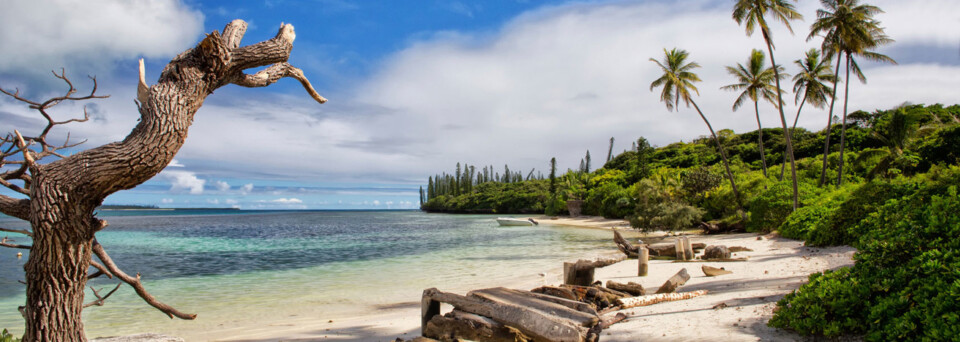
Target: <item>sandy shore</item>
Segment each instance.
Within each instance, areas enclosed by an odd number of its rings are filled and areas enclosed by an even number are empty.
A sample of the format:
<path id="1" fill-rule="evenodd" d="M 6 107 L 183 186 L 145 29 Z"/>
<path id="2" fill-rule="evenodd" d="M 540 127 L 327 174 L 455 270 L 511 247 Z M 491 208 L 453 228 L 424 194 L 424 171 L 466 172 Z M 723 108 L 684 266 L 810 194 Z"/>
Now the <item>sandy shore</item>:
<path id="1" fill-rule="evenodd" d="M 708 290 L 708 295 L 692 299 L 624 310 L 629 318 L 604 330 L 601 340 L 606 341 L 701 341 L 713 340 L 732 341 L 790 341 L 803 340 L 800 336 L 766 326 L 777 300 L 802 284 L 810 273 L 851 265 L 854 249 L 849 247 L 807 248 L 799 241 L 773 237 L 757 240 L 757 234 L 744 233 L 730 235 L 692 236 L 690 241 L 751 248 L 752 252 L 735 253 L 735 257 L 748 257 L 747 262 L 697 262 L 679 263 L 663 260 L 651 260 L 649 276 L 637 277 L 637 261 L 629 260 L 597 270 L 596 279 L 604 281 L 637 282 L 649 289 L 655 289 L 680 269 L 687 268 L 691 278 L 679 291 Z M 420 315 L 419 298 L 411 298 L 410 302 L 375 308 L 368 314 L 355 317 L 326 319 L 289 317 L 278 324 L 230 327 L 182 336 L 187 341 L 392 341 L 398 338 L 409 339 L 420 334 Z M 607 229 L 630 227 L 625 221 L 591 217 L 551 219 L 547 217 L 535 217 L 541 224 L 562 225 Z M 545 284 L 559 284 L 561 280 L 561 264 L 556 269 L 544 274 L 538 281 L 520 280 L 511 284 L 488 284 L 527 290 Z M 702 265 L 724 267 L 734 273 L 717 277 L 705 277 L 700 269 Z M 440 290 L 444 290 L 443 284 L 436 284 Z M 640 236 L 632 232 L 628 236 Z"/>

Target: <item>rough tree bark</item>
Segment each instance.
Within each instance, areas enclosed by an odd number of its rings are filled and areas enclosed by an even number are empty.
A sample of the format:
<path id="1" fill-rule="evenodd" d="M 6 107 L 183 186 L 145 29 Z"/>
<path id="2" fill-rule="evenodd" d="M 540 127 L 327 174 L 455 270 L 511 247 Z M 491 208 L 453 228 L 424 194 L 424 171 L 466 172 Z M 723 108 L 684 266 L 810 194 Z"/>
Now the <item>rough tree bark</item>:
<path id="1" fill-rule="evenodd" d="M 107 196 L 120 190 L 133 188 L 156 175 L 167 166 L 184 143 L 194 116 L 206 97 L 218 88 L 231 83 L 250 88 L 267 86 L 284 77 L 296 78 L 315 100 L 321 103 L 327 101 L 316 92 L 300 70 L 287 63 L 295 36 L 293 25 L 282 25 L 274 38 L 244 47 L 239 46 L 248 25 L 243 20 L 236 20 L 225 26 L 223 35 L 214 31 L 193 48 L 175 57 L 163 70 L 157 84 L 146 86 L 142 61 L 137 95 L 140 121 L 125 139 L 81 152 L 68 157 L 58 154 L 56 149 L 75 146 L 67 144 L 57 146 L 47 143 L 46 136 L 52 127 L 85 119 L 56 122 L 45 111 L 58 103 L 105 97 L 96 95 L 96 79 L 91 94 L 84 97 L 73 96 L 76 90 L 64 74 L 53 74 L 70 85 L 66 95 L 40 103 L 21 97 L 18 91 L 4 93 L 38 110 L 49 123 L 37 137 L 24 137 L 18 132 L 5 136 L 0 154 L 0 166 L 14 165 L 14 169 L 0 173 L 0 184 L 28 197 L 21 199 L 0 195 L 0 212 L 31 222 L 31 232 L 25 232 L 33 241 L 25 268 L 27 302 L 22 311 L 26 320 L 23 341 L 85 341 L 81 312 L 84 307 L 84 289 L 89 278 L 101 275 L 115 276 L 132 286 L 145 301 L 172 318 L 193 319 L 195 315 L 181 312 L 160 302 L 149 294 L 140 282 L 140 275 L 133 277 L 120 270 L 96 241 L 95 233 L 107 226 L 106 222 L 93 216 L 94 211 Z M 270 66 L 252 75 L 243 73 L 245 69 Z M 50 156 L 60 157 L 55 162 L 39 163 L 40 159 Z M 96 254 L 102 264 L 91 258 Z M 91 266 L 97 270 L 89 275 Z M 99 304 L 104 304 L 98 293 Z"/>

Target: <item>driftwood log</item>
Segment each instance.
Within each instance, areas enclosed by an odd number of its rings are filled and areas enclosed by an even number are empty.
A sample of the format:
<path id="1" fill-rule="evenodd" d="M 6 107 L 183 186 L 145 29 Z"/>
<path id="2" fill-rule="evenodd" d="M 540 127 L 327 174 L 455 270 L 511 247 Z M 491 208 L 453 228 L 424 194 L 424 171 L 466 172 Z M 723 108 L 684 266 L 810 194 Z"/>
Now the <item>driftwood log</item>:
<path id="1" fill-rule="evenodd" d="M 749 259 L 745 257 L 739 257 L 737 258 L 720 259 L 700 260 L 673 260 L 672 262 L 676 263 L 699 262 L 737 262 L 746 261 Z"/>
<path id="2" fill-rule="evenodd" d="M 601 310 L 610 306 L 620 298 L 630 297 L 631 295 L 626 293 L 598 286 L 590 286 L 568 285 L 564 284 L 559 287 L 551 286 L 544 286 L 531 290 L 531 292 L 543 294 L 568 299 L 585 303 L 590 306 L 595 310 Z"/>
<path id="3" fill-rule="evenodd" d="M 638 257 L 638 247 L 633 245 L 628 241 L 622 237 L 622 236 L 618 231 L 614 230 L 614 241 L 617 246 L 617 248 L 629 258 L 634 258 Z"/>
<path id="4" fill-rule="evenodd" d="M 448 338 L 471 339 L 467 336 L 451 336 L 452 331 L 435 331 L 431 324 L 434 318 L 439 315 L 439 306 L 441 302 L 449 304 L 460 311 L 486 317 L 495 322 L 516 330 L 522 337 L 538 341 L 570 341 L 575 342 L 596 341 L 598 332 L 599 316 L 585 313 L 560 304 L 540 300 L 533 296 L 525 296 L 526 292 L 499 288 L 473 291 L 466 296 L 442 292 L 434 288 L 424 290 L 422 302 L 422 332 L 424 336 L 436 339 L 441 336 Z M 465 327 L 461 323 L 450 327 Z"/>
<path id="5" fill-rule="evenodd" d="M 629 294 L 633 296 L 641 296 L 646 294 L 646 292 L 642 285 L 634 282 L 629 282 L 625 284 L 616 282 L 611 280 L 607 280 L 606 287 L 613 290 L 623 292 Z"/>
<path id="6" fill-rule="evenodd" d="M 732 271 L 726 270 L 723 268 L 718 268 L 704 265 L 703 267 L 702 265 L 702 271 L 706 276 L 710 277 L 728 274 L 732 274 Z"/>
<path id="7" fill-rule="evenodd" d="M 564 265 L 564 284 L 587 286 L 591 285 L 594 281 L 594 277 L 595 269 L 608 266 L 624 260 L 625 256 L 619 258 L 603 259 L 594 261 L 584 260 L 579 260 L 573 263 L 565 262 Z"/>
<path id="8" fill-rule="evenodd" d="M 670 278 L 662 285 L 660 287 L 656 293 L 658 294 L 667 293 L 671 293 L 676 291 L 677 287 L 681 286 L 687 282 L 691 278 L 685 267 L 678 272 Z"/>
<path id="9" fill-rule="evenodd" d="M 677 256 L 675 244 L 671 243 L 646 244 L 634 245 L 624 238 L 618 231 L 614 231 L 614 241 L 620 251 L 629 258 L 637 258 L 638 256 L 639 247 L 646 247 L 649 251 L 649 256 L 658 256 L 675 257 Z M 706 243 L 695 243 L 691 242 L 690 245 L 694 252 L 702 250 L 706 247 Z"/>
<path id="10" fill-rule="evenodd" d="M 707 294 L 707 290 L 697 290 L 697 291 L 678 293 L 665 293 L 642 296 L 624 298 L 618 301 L 618 306 L 622 309 L 626 309 L 634 307 L 645 306 L 667 301 L 672 301 L 689 299 Z"/>

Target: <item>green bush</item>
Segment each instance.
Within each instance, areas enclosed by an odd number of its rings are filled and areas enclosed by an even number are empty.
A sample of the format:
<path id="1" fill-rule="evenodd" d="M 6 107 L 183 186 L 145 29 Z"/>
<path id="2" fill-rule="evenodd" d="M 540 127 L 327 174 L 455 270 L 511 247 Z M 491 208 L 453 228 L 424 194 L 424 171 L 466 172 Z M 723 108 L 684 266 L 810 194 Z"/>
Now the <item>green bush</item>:
<path id="1" fill-rule="evenodd" d="M 768 232 L 780 226 L 793 211 L 793 197 L 792 183 L 786 180 L 770 185 L 768 189 L 751 200 L 749 204 L 750 220 L 747 225 L 747 230 L 753 232 Z M 824 191 L 821 188 L 802 182 L 798 184 L 801 206 L 806 200 L 816 197 Z"/>
<path id="2" fill-rule="evenodd" d="M 817 225 L 815 229 L 811 230 L 808 236 L 807 243 L 812 246 L 853 245 L 861 233 L 856 228 L 860 222 L 870 214 L 874 212 L 889 199 L 899 197 L 907 193 L 913 186 L 908 182 L 901 181 L 897 182 L 871 181 L 856 188 L 850 194 L 829 217 L 827 221 Z"/>
<path id="3" fill-rule="evenodd" d="M 850 190 L 855 186 L 847 186 L 824 194 L 818 198 L 812 199 L 802 207 L 788 216 L 778 229 L 779 233 L 784 237 L 801 240 L 808 240 L 810 232 L 815 230 L 829 220 L 829 219 L 845 200 L 849 195 Z"/>
<path id="4" fill-rule="evenodd" d="M 3 329 L 0 333 L 0 342 L 17 342 L 21 341 L 21 339 L 16 337 L 9 333 L 7 329 Z"/>
<path id="5" fill-rule="evenodd" d="M 780 301 L 776 313 L 770 322 L 771 326 L 792 329 L 805 334 L 836 336 L 844 334 L 864 334 L 869 341 L 937 341 L 960 340 L 960 235 L 960 199 L 956 186 L 960 177 L 960 169 L 952 168 L 918 179 L 918 186 L 906 196 L 889 200 L 880 208 L 861 221 L 858 229 L 864 233 L 858 239 L 854 266 L 848 270 L 811 276 L 810 282 Z"/>
<path id="6" fill-rule="evenodd" d="M 917 147 L 921 162 L 919 167 L 923 170 L 928 168 L 932 165 L 956 165 L 960 164 L 960 132 L 960 125 L 956 125 L 940 130 L 936 133 L 926 137 L 919 142 Z"/>

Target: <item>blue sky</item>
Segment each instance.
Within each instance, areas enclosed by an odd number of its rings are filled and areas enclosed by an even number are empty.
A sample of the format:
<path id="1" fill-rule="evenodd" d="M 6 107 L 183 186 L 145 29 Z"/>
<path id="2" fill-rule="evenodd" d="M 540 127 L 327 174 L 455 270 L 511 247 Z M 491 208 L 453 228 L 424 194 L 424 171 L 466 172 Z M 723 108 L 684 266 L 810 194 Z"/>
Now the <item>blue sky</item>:
<path id="1" fill-rule="evenodd" d="M 648 87 L 658 71 L 648 58 L 661 56 L 663 48 L 679 47 L 690 51 L 692 59 L 702 65 L 699 103 L 715 126 L 740 132 L 756 129 L 752 111 L 730 109 L 736 95 L 718 90 L 732 81 L 722 67 L 744 61 L 751 48 L 763 48 L 761 36 L 748 37 L 729 15 L 730 1 L 711 0 L 671 1 L 172 1 L 112 1 L 39 0 L 10 2 L 0 16 L 0 88 L 19 88 L 25 95 L 43 99 L 63 90 L 48 70 L 64 67 L 82 91 L 89 88 L 85 75 L 96 75 L 106 99 L 84 103 L 95 119 L 54 133 L 87 139 L 86 148 L 122 139 L 137 122 L 134 101 L 137 58 L 146 58 L 148 84 L 157 78 L 166 61 L 237 17 L 251 24 L 244 39 L 245 45 L 273 37 L 281 22 L 294 24 L 297 35 L 290 63 L 301 68 L 329 103 L 314 104 L 295 80 L 283 80 L 267 88 L 247 89 L 228 85 L 209 97 L 198 113 L 188 139 L 172 165 L 143 186 L 108 197 L 107 204 L 151 204 L 166 207 L 238 207 L 248 209 L 359 209 L 414 208 L 418 198 L 417 189 L 429 175 L 452 169 L 457 162 L 527 170 L 545 170 L 551 157 L 557 157 L 561 168 L 575 167 L 588 148 L 595 157 L 604 153 L 610 137 L 616 137 L 615 151 L 629 148 L 629 142 L 642 135 L 659 146 L 708 134 L 691 109 L 668 113 Z M 960 83 L 960 2 L 945 0 L 917 2 L 869 1 L 887 11 L 877 17 L 896 42 L 880 50 L 901 62 L 896 66 L 864 63 L 868 84 L 852 83 L 850 110 L 884 109 L 905 102 L 955 104 Z M 804 0 L 797 5 L 806 21 L 792 23 L 796 36 L 779 26 L 774 29 L 777 59 L 793 73 L 792 61 L 820 42 L 804 40 L 819 3 Z M 4 97 L 0 101 L 0 131 L 29 130 L 40 127 L 39 115 Z M 825 123 L 825 111 L 805 107 L 799 125 L 818 131 Z M 56 114 L 67 118 L 82 112 L 82 104 L 64 104 Z M 772 107 L 760 109 L 766 128 L 779 125 Z"/>

